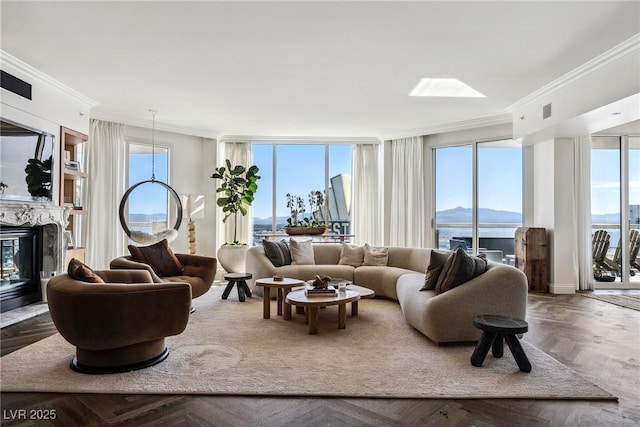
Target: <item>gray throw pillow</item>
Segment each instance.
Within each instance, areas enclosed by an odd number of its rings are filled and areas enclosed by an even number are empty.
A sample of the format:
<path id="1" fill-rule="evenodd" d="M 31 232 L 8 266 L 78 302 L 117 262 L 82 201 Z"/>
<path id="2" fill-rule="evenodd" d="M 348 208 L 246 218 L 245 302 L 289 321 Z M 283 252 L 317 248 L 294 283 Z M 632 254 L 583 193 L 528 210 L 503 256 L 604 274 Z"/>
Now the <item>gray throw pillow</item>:
<path id="1" fill-rule="evenodd" d="M 279 241 L 274 241 L 263 239 L 263 247 L 266 255 L 275 267 L 279 267 L 285 265 L 289 265 L 292 263 L 291 254 L 289 247 L 286 241 L 283 240 Z"/>
<path id="2" fill-rule="evenodd" d="M 369 244 L 365 243 L 364 248 L 364 259 L 363 266 L 386 266 L 388 262 L 388 248 L 384 247 L 371 247 Z"/>
<path id="3" fill-rule="evenodd" d="M 442 251 L 432 250 L 430 256 L 430 261 L 426 273 L 424 285 L 419 291 L 431 290 L 435 290 L 437 281 L 446 262 L 452 253 L 448 251 Z"/>
<path id="4" fill-rule="evenodd" d="M 461 285 L 486 271 L 487 263 L 485 254 L 476 257 L 468 255 L 462 248 L 459 248 L 449 256 L 441 272 L 437 281 L 435 290 L 436 294 L 440 294 Z"/>
<path id="5" fill-rule="evenodd" d="M 349 265 L 354 267 L 358 267 L 362 265 L 364 261 L 364 247 L 360 246 L 353 246 L 343 242 L 340 256 L 339 265 Z"/>
<path id="6" fill-rule="evenodd" d="M 289 245 L 291 253 L 292 261 L 291 265 L 315 265 L 315 261 L 313 248 L 311 240 L 303 241 L 298 241 L 291 239 Z"/>

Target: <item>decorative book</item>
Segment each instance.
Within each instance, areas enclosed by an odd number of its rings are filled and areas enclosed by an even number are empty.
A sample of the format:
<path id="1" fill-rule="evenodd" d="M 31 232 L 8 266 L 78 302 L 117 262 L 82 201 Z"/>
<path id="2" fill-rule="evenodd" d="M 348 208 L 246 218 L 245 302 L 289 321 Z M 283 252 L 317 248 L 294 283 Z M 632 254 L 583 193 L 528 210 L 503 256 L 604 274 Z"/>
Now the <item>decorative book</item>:
<path id="1" fill-rule="evenodd" d="M 329 286 L 325 288 L 316 288 L 311 284 L 307 283 L 305 286 L 305 295 L 309 297 L 314 296 L 329 296 L 336 295 L 337 291 L 333 286 Z"/>

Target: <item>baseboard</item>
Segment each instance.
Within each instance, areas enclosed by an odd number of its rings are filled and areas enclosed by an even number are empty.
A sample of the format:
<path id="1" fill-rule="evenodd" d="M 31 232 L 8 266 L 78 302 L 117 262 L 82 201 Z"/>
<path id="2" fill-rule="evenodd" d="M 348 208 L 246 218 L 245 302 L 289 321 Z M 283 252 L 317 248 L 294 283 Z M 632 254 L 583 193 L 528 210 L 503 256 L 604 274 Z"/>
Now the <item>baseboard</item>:
<path id="1" fill-rule="evenodd" d="M 573 284 L 549 284 L 549 292 L 553 294 L 574 294 L 576 291 L 576 286 Z"/>

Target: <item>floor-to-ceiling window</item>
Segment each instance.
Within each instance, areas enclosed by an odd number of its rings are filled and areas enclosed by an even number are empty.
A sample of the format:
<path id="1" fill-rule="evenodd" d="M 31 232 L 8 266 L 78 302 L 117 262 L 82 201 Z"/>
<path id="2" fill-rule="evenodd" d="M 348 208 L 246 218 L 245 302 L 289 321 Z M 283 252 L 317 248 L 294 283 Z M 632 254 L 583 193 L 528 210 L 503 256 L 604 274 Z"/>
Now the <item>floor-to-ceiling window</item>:
<path id="1" fill-rule="evenodd" d="M 253 204 L 254 244 L 260 244 L 263 238 L 277 237 L 284 234 L 284 228 L 291 216 L 292 204 L 300 211 L 300 219 L 314 217 L 326 223 L 330 234 L 346 237 L 350 234 L 351 176 L 351 166 L 352 148 L 350 144 L 272 144 L 254 143 L 251 148 L 252 162 L 260 168 L 259 188 Z M 321 209 L 316 209 L 319 192 L 324 203 Z"/>
<path id="2" fill-rule="evenodd" d="M 170 228 L 174 225 L 169 225 L 169 208 L 170 198 L 166 188 L 157 184 L 147 183 L 137 187 L 129 194 L 126 207 L 127 224 L 130 230 L 152 233 Z M 147 144 L 129 143 L 128 168 L 128 188 L 142 181 L 150 180 L 153 173 L 156 180 L 168 183 L 168 171 L 169 149 L 165 147 L 152 146 Z"/>
<path id="3" fill-rule="evenodd" d="M 435 210 L 437 247 L 441 249 L 455 248 L 456 244 L 462 245 L 467 249 L 472 248 L 473 200 L 473 177 L 474 173 L 473 150 L 473 145 L 439 148 L 435 150 Z"/>
<path id="4" fill-rule="evenodd" d="M 637 258 L 638 247 L 631 237 L 640 232 L 640 137 L 630 137 L 606 136 L 592 138 L 591 171 L 591 205 L 592 227 L 594 232 L 601 230 L 600 235 L 608 236 L 609 248 L 594 243 L 594 275 L 597 288 L 616 287 L 640 287 L 640 262 Z"/>
<path id="5" fill-rule="evenodd" d="M 511 140 L 502 140 L 451 147 L 436 148 L 435 153 L 435 199 L 437 240 L 436 245 L 442 249 L 454 249 L 460 245 L 474 253 L 484 252 L 490 260 L 501 262 L 509 262 L 513 259 L 515 230 L 522 224 L 522 151 L 520 146 Z"/>

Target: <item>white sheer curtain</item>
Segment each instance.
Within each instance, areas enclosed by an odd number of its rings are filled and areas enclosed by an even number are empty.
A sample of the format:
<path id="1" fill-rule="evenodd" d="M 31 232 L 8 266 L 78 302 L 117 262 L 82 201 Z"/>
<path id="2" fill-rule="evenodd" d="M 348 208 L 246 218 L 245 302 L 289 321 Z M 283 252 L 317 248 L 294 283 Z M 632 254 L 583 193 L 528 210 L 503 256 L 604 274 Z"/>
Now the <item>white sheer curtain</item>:
<path id="1" fill-rule="evenodd" d="M 380 196 L 380 169 L 379 160 L 380 144 L 358 144 L 354 146 L 352 165 L 353 200 L 351 213 L 352 227 L 352 232 L 355 236 L 354 243 L 360 245 L 367 243 L 376 246 L 382 245 L 383 241 L 382 228 L 382 210 Z"/>
<path id="2" fill-rule="evenodd" d="M 593 290 L 595 285 L 592 268 L 591 217 L 591 177 L 590 179 L 591 151 L 592 145 L 590 136 L 581 136 L 574 139 L 574 167 L 575 175 L 573 197 L 574 212 L 576 213 L 576 225 L 577 247 L 574 258 L 574 271 L 577 271 L 578 282 L 576 286 L 577 290 Z"/>
<path id="3" fill-rule="evenodd" d="M 424 174 L 423 141 L 421 136 L 391 140 L 392 167 L 391 190 L 390 241 L 390 246 L 424 247 L 428 245 L 426 234 L 429 221 L 426 216 L 425 203 Z"/>
<path id="4" fill-rule="evenodd" d="M 126 235 L 121 227 L 119 220 L 119 203 L 126 190 L 125 174 L 126 162 L 126 144 L 124 138 L 124 125 L 92 119 L 90 123 L 90 132 L 86 155 L 87 168 L 89 175 L 89 188 L 87 200 L 87 264 L 96 269 L 108 269 L 111 260 L 124 254 L 126 239 Z"/>
<path id="5" fill-rule="evenodd" d="M 221 165 L 225 165 L 227 159 L 231 162 L 232 166 L 241 165 L 247 168 L 251 166 L 251 144 L 244 142 L 225 142 L 224 155 L 223 161 Z M 238 215 L 238 219 L 237 240 L 242 243 L 253 244 L 253 216 L 251 207 L 249 206 L 247 216 Z M 225 238 L 222 244 L 234 241 L 234 232 L 235 218 L 232 216 L 224 223 L 222 236 Z"/>

